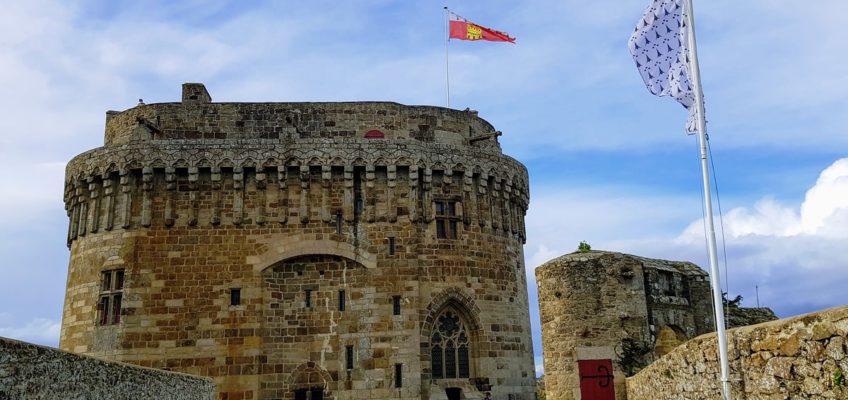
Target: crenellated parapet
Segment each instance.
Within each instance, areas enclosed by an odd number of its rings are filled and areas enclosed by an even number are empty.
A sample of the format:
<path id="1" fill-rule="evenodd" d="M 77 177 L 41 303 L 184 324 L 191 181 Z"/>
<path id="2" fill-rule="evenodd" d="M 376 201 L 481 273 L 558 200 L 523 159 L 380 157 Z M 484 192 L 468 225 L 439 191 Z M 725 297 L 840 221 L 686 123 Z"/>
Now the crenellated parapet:
<path id="1" fill-rule="evenodd" d="M 363 207 L 363 222 L 386 221 L 396 223 L 398 206 L 406 206 L 406 213 L 411 221 L 430 222 L 433 213 L 424 205 L 431 204 L 434 178 L 440 183 L 439 196 L 455 196 L 461 199 L 465 226 L 473 223 L 525 239 L 523 218 L 529 202 L 526 169 L 511 158 L 489 152 L 452 146 L 415 143 L 395 143 L 374 147 L 363 140 L 327 141 L 305 140 L 288 144 L 253 142 L 204 141 L 200 143 L 164 143 L 153 146 L 147 143 L 136 143 L 115 147 L 103 147 L 80 155 L 68 164 L 65 203 L 70 216 L 69 243 L 79 236 L 115 228 L 115 220 L 120 228 L 186 225 L 220 225 L 222 212 L 233 214 L 225 223 L 236 225 L 267 223 L 271 214 L 278 223 L 290 223 L 290 208 L 282 210 L 284 204 L 295 201 L 300 223 L 308 223 L 312 217 L 309 207 L 319 208 L 317 220 L 328 224 L 336 213 L 341 213 L 348 222 L 354 220 L 354 174 L 362 174 L 361 196 L 366 199 L 381 186 L 381 201 L 386 205 L 379 211 L 372 207 Z M 340 207 L 331 206 L 330 199 L 333 191 L 342 191 L 345 200 Z M 320 194 L 320 203 L 311 205 L 308 196 L 314 192 Z M 245 197 L 262 206 L 245 209 Z M 231 204 L 221 205 L 220 196 L 232 196 Z M 212 200 L 201 205 L 199 197 L 207 197 Z M 252 193 L 245 193 L 246 185 L 250 187 Z M 160 212 L 161 218 L 152 218 Z"/>
<path id="2" fill-rule="evenodd" d="M 395 103 L 211 103 L 203 85 L 186 84 L 182 103 L 142 105 L 120 113 L 108 113 L 105 146 L 76 156 L 67 166 L 65 203 L 70 219 L 68 243 L 81 236 L 103 230 L 177 226 L 260 225 L 270 222 L 287 223 L 332 222 L 336 213 L 349 223 L 360 210 L 362 222 L 397 222 L 399 209 L 413 222 L 429 223 L 433 220 L 432 197 L 457 197 L 461 205 L 462 222 L 525 239 L 523 219 L 529 202 L 527 170 L 520 163 L 502 153 L 497 142 L 498 133 L 474 112 L 428 107 L 403 106 Z M 335 192 L 342 193 L 342 204 L 331 204 Z M 315 192 L 320 199 L 316 204 L 310 200 Z M 266 132 L 283 132 L 271 139 Z"/>

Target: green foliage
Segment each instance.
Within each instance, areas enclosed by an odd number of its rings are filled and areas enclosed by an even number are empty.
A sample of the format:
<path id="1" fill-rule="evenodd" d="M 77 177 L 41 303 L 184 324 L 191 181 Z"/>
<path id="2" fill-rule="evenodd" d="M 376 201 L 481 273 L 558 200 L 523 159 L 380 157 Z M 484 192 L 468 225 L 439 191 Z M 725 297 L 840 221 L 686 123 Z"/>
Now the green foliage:
<path id="1" fill-rule="evenodd" d="M 643 368 L 648 365 L 649 361 L 647 357 L 646 357 L 652 350 L 649 344 L 645 342 L 635 340 L 631 338 L 625 338 L 621 344 L 621 350 L 618 355 L 619 357 L 618 364 L 627 377 L 632 376 Z"/>
<path id="2" fill-rule="evenodd" d="M 591 247 L 588 242 L 584 241 L 581 241 L 578 246 L 578 251 L 581 252 L 587 252 L 591 250 Z"/>
<path id="3" fill-rule="evenodd" d="M 743 298 L 741 295 L 737 295 L 733 300 L 728 300 L 727 295 L 729 294 L 726 292 L 722 292 L 722 296 L 723 302 L 726 308 L 739 308 L 741 302 Z"/>
<path id="4" fill-rule="evenodd" d="M 663 376 L 668 379 L 671 379 L 672 377 L 672 375 L 671 370 L 667 369 L 666 368 L 663 372 Z"/>
<path id="5" fill-rule="evenodd" d="M 841 368 L 837 367 L 832 376 L 832 380 L 834 388 L 839 388 L 844 387 L 846 383 L 846 379 L 844 373 L 844 372 Z"/>

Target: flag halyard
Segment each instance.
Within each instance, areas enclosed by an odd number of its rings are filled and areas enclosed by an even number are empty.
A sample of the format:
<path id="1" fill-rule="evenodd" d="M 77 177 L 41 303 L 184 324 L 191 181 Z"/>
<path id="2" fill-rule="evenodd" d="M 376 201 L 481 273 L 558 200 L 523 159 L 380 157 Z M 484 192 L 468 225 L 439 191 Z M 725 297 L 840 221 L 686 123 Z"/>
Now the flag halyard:
<path id="1" fill-rule="evenodd" d="M 689 111 L 686 131 L 691 134 L 697 132 L 697 108 L 695 102 L 695 94 L 691 80 L 689 51 L 688 47 L 689 37 L 684 4 L 684 0 L 652 0 L 652 4 L 646 9 L 629 40 L 628 47 L 646 86 L 651 93 L 657 96 L 669 96 L 675 99 Z"/>

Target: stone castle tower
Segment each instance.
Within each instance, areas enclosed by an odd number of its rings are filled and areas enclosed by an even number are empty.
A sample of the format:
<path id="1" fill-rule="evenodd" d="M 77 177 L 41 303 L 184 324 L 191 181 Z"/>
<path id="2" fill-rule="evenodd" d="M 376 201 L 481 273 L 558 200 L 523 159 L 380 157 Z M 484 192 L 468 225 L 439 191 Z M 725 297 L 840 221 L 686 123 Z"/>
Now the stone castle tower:
<path id="1" fill-rule="evenodd" d="M 184 84 L 181 103 L 141 104 L 124 112 L 107 112 L 104 146 L 76 156 L 66 167 L 65 203 L 70 219 L 68 242 L 71 254 L 60 344 L 62 349 L 140 365 L 213 377 L 220 399 L 309 399 L 334 398 L 475 399 L 490 391 L 495 399 L 532 399 L 535 385 L 523 252 L 525 214 L 528 203 L 527 169 L 500 151 L 497 131 L 473 111 L 377 102 L 325 103 L 213 103 L 203 84 Z"/>
<path id="2" fill-rule="evenodd" d="M 585 398 L 626 398 L 625 378 L 645 366 L 648 362 L 665 354 L 684 341 L 713 330 L 708 275 L 694 263 L 654 259 L 607 251 L 590 251 L 567 254 L 544 263 L 535 270 L 538 285 L 544 359 L 546 399 L 567 400 Z"/>

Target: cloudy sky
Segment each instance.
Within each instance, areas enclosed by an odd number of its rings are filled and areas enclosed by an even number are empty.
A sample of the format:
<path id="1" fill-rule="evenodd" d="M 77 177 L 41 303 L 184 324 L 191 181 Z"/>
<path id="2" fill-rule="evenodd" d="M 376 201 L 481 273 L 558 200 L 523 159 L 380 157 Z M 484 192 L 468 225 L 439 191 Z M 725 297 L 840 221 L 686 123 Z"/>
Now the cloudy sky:
<path id="1" fill-rule="evenodd" d="M 0 335 L 51 345 L 57 345 L 68 256 L 64 241 L 67 224 L 62 202 L 64 164 L 77 153 L 102 145 L 105 111 L 131 108 L 142 98 L 148 103 L 179 100 L 182 82 L 204 82 L 215 101 L 330 101 L 381 100 L 412 104 L 445 105 L 445 54 L 443 2 L 398 0 L 253 2 L 199 1 L 1 1 L 0 36 L 0 180 L 5 188 L 0 203 Z M 627 52 L 627 39 L 649 0 L 450 1 L 451 9 L 468 19 L 512 34 L 519 43 L 450 42 L 451 107 L 474 109 L 503 132 L 503 150 L 528 166 L 531 179 L 531 206 L 527 219 L 528 279 L 533 280 L 532 267 L 575 249 L 581 239 L 596 248 L 706 264 L 696 138 L 684 135 L 685 111 L 671 99 L 650 97 Z M 755 306 L 758 286 L 760 303 L 785 316 L 848 303 L 848 80 L 847 1 L 821 0 L 808 7 L 789 0 L 696 0 L 696 15 L 708 119 L 723 217 L 729 291 Z M 535 293 L 531 293 L 536 352 L 540 354 Z"/>

